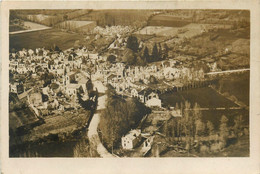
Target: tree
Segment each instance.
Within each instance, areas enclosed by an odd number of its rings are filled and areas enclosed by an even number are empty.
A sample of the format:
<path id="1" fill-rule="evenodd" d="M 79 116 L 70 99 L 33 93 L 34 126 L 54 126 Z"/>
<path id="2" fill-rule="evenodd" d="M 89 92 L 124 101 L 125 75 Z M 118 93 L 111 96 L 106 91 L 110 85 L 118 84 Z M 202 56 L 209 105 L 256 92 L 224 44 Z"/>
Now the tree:
<path id="1" fill-rule="evenodd" d="M 229 129 L 227 125 L 228 119 L 225 115 L 222 115 L 220 122 L 221 123 L 220 125 L 219 132 L 220 130 L 220 135 L 224 144 L 226 144 L 226 141 L 229 134 Z"/>
<path id="2" fill-rule="evenodd" d="M 131 35 L 132 36 L 129 36 L 127 40 L 127 45 L 125 46 L 135 52 L 139 51 L 138 50 L 138 46 L 139 47 L 138 41 L 136 37 Z"/>
<path id="3" fill-rule="evenodd" d="M 119 144 L 118 142 L 120 141 L 121 137 L 127 133 L 130 129 L 131 128 L 135 128 L 143 117 L 144 115 L 149 113 L 151 111 L 144 104 L 133 98 L 129 100 L 126 100 L 117 95 L 110 85 L 108 85 L 107 96 L 107 100 L 106 109 L 102 110 L 100 119 L 101 118 L 99 126 L 100 130 L 102 131 L 104 143 L 107 147 L 109 149 L 111 149 Z"/>
<path id="4" fill-rule="evenodd" d="M 92 79 L 88 80 L 88 82 L 86 84 L 86 89 L 89 95 L 93 90 L 93 84 L 91 80 Z"/>
<path id="5" fill-rule="evenodd" d="M 142 58 L 144 58 L 142 59 L 148 62 L 150 62 L 149 58 L 150 59 L 149 51 L 147 47 L 145 47 Z"/>
<path id="6" fill-rule="evenodd" d="M 244 123 L 243 116 L 241 115 L 237 116 L 236 116 L 234 120 L 235 123 L 233 127 L 235 134 L 237 135 L 241 132 L 243 127 L 242 128 L 243 121 Z"/>
<path id="7" fill-rule="evenodd" d="M 161 55 L 162 59 L 166 59 L 168 56 L 168 54 L 169 48 L 166 43 L 164 43 L 161 53 Z"/>
<path id="8" fill-rule="evenodd" d="M 156 42 L 153 47 L 151 58 L 152 58 L 152 62 L 160 60 L 159 53 Z"/>
<path id="9" fill-rule="evenodd" d="M 207 121 L 206 125 L 207 129 L 207 131 L 208 135 L 212 135 L 214 132 L 214 126 L 212 122 L 211 121 Z"/>
<path id="10" fill-rule="evenodd" d="M 157 79 L 156 78 L 156 77 L 152 76 L 154 75 L 151 75 L 149 80 L 150 80 L 151 85 L 152 84 L 154 84 L 158 83 Z"/>
<path id="11" fill-rule="evenodd" d="M 109 61 L 111 63 L 115 63 L 116 59 L 116 56 L 112 55 L 110 55 L 107 57 L 107 61 Z"/>
<path id="12" fill-rule="evenodd" d="M 144 66 L 148 63 L 146 61 L 139 56 L 138 56 L 136 60 L 136 65 L 140 66 Z"/>
<path id="13" fill-rule="evenodd" d="M 195 120 L 198 120 L 202 118 L 202 115 L 199 104 L 197 103 L 195 103 L 193 109 L 194 112 L 193 112 Z"/>
<path id="14" fill-rule="evenodd" d="M 206 127 L 204 121 L 203 123 L 201 119 L 199 119 L 195 121 L 195 123 L 196 133 L 195 131 L 196 136 L 201 136 L 205 134 L 205 129 Z"/>
<path id="15" fill-rule="evenodd" d="M 61 52 L 61 50 L 57 45 L 54 47 L 54 51 Z"/>

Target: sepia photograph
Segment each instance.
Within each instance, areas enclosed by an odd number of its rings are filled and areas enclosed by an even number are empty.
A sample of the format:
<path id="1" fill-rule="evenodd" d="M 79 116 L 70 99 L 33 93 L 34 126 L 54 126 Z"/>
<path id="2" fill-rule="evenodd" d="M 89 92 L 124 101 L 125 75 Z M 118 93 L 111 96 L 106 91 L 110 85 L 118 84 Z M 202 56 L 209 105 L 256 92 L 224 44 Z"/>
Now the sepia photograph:
<path id="1" fill-rule="evenodd" d="M 10 9 L 9 14 L 9 157 L 32 158 L 51 157 L 126 158 L 203 157 L 250 157 L 250 128 L 249 119 L 250 101 L 250 11 L 242 9 L 82 9 Z"/>

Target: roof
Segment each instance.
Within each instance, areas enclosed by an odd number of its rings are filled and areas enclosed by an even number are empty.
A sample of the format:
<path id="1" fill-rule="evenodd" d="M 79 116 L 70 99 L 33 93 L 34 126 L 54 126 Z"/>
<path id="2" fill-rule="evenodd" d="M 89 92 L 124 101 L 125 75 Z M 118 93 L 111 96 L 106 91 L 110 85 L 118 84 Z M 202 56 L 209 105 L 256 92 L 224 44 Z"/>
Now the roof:
<path id="1" fill-rule="evenodd" d="M 130 139 L 130 140 L 134 140 L 136 138 L 141 134 L 141 130 L 139 129 L 134 129 L 136 130 L 131 130 L 128 134 L 123 137 L 126 137 Z"/>
<path id="2" fill-rule="evenodd" d="M 112 74 L 108 76 L 107 79 L 112 79 L 118 76 L 114 75 L 116 74 Z"/>
<path id="3" fill-rule="evenodd" d="M 78 84 L 67 84 L 67 86 L 65 87 L 69 88 L 76 89 L 80 87 L 82 85 Z"/>
<path id="4" fill-rule="evenodd" d="M 150 88 L 146 88 L 137 93 L 140 95 L 148 95 L 154 91 Z"/>
<path id="5" fill-rule="evenodd" d="M 26 91 L 19 95 L 18 96 L 19 99 L 21 99 L 27 96 L 32 90 L 33 89 L 30 89 Z"/>

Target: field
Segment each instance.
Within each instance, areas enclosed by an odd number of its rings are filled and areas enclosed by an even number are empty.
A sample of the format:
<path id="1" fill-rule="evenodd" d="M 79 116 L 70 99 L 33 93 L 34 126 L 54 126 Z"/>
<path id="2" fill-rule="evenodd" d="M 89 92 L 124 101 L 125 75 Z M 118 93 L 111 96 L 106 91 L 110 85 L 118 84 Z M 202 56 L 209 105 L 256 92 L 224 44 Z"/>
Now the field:
<path id="1" fill-rule="evenodd" d="M 241 101 L 248 106 L 249 106 L 249 91 L 250 87 L 249 83 L 250 77 L 250 73 L 248 72 L 244 72 L 246 73 L 235 74 L 224 76 L 219 82 L 216 86 L 221 92 L 222 93 L 227 93 L 234 96 L 240 101 Z"/>
<path id="2" fill-rule="evenodd" d="M 23 26 L 15 25 L 9 25 L 9 32 L 13 32 L 17 31 L 26 30 Z"/>
<path id="3" fill-rule="evenodd" d="M 188 38 L 201 34 L 204 29 L 207 28 L 215 28 L 213 27 L 220 28 L 224 28 L 226 29 L 232 27 L 229 25 L 221 25 L 201 24 L 191 23 L 184 26 L 179 26 L 174 27 L 168 26 L 148 26 L 135 33 L 138 34 L 146 34 L 150 35 L 154 34 L 158 36 L 177 36 L 180 38 L 186 37 Z"/>
<path id="4" fill-rule="evenodd" d="M 44 138 L 42 137 L 47 136 L 50 134 L 64 134 L 62 133 L 68 134 L 73 131 L 83 127 L 86 123 L 90 115 L 90 113 L 89 112 L 82 109 L 78 112 L 73 112 L 67 111 L 61 114 L 50 115 L 50 116 L 45 117 L 45 124 L 35 127 L 30 135 L 30 140 L 37 140 L 39 137 Z"/>
<path id="5" fill-rule="evenodd" d="M 225 107 L 223 108 L 230 107 L 234 107 L 238 106 L 231 101 L 222 96 L 212 89 L 208 87 L 203 87 L 205 88 L 200 88 L 192 89 L 184 91 L 174 92 L 170 94 L 162 94 L 160 97 L 162 100 L 163 105 L 170 106 L 175 106 L 177 102 L 178 103 L 183 102 L 184 104 L 185 100 L 186 100 L 192 103 L 193 105 L 196 101 L 202 108 L 212 108 Z"/>
<path id="6" fill-rule="evenodd" d="M 55 29 L 54 29 L 49 30 L 37 31 L 32 32 L 24 33 L 13 35 L 9 35 L 10 41 L 10 50 L 13 48 L 17 50 L 20 50 L 24 48 L 29 49 L 33 49 L 43 47 L 47 48 L 55 44 L 61 49 L 64 50 L 70 48 L 74 46 L 75 41 L 80 40 L 80 42 L 84 42 L 84 38 L 83 36 L 76 33 L 69 33 L 60 31 Z"/>
<path id="7" fill-rule="evenodd" d="M 148 22 L 148 26 L 159 26 L 176 27 L 182 27 L 189 24 L 191 22 L 187 21 L 181 20 L 180 19 L 170 15 L 159 15 L 152 17 Z"/>
<path id="8" fill-rule="evenodd" d="M 21 126 L 35 122 L 38 120 L 34 115 L 29 108 L 26 108 L 24 109 L 13 111 L 12 110 L 9 114 L 9 125 L 10 129 L 14 129 L 13 130 L 19 127 L 20 126 Z"/>
<path id="9" fill-rule="evenodd" d="M 28 28 L 29 29 L 33 29 L 31 30 L 36 29 L 46 28 L 46 26 L 39 24 L 27 21 L 25 21 L 24 24 L 24 26 Z"/>
<path id="10" fill-rule="evenodd" d="M 140 27 L 146 25 L 148 19 L 151 14 L 153 14 L 153 11 L 149 10 L 94 10 L 88 14 L 80 16 L 80 17 L 74 19 L 77 20 L 87 20 L 96 21 L 98 26 L 102 26 L 103 27 L 107 25 L 109 26 L 114 25 L 119 25 L 128 26 L 130 25 Z"/>

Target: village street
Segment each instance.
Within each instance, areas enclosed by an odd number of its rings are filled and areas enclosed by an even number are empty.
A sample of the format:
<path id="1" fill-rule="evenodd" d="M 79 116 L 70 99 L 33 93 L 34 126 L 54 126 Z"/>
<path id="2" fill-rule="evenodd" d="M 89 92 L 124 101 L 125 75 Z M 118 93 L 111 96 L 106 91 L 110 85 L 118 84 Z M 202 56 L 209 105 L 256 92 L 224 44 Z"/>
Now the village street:
<path id="1" fill-rule="evenodd" d="M 100 115 L 99 111 L 103 109 L 105 109 L 106 103 L 106 101 L 107 95 L 104 95 L 98 98 L 98 100 L 97 109 L 95 114 L 94 114 L 89 126 L 88 133 L 88 137 L 89 139 L 96 148 L 97 146 L 97 151 L 100 156 L 104 158 L 109 157 L 115 157 L 117 156 L 113 155 L 107 151 L 107 150 L 103 145 L 101 142 L 97 131 L 98 125 L 100 121 Z"/>

